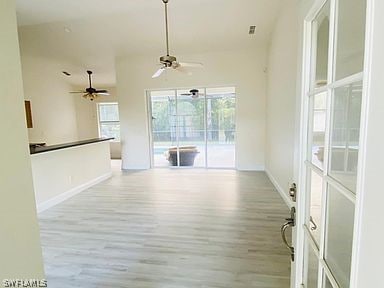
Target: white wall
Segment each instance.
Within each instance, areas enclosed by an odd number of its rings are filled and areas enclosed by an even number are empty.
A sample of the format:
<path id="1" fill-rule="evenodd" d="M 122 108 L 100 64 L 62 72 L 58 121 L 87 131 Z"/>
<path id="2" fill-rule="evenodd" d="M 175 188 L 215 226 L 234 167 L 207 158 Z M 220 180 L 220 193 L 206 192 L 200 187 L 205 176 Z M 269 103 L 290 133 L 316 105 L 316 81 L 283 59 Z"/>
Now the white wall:
<path id="1" fill-rule="evenodd" d="M 289 184 L 292 183 L 294 176 L 294 154 L 296 137 L 297 91 L 297 72 L 299 35 L 298 6 L 297 1 L 283 1 L 281 10 L 272 36 L 268 60 L 267 124 L 266 145 L 266 169 L 270 177 L 274 179 L 276 186 L 284 191 L 288 191 Z"/>
<path id="2" fill-rule="evenodd" d="M 80 140 L 98 138 L 99 136 L 98 118 L 97 103 L 104 102 L 118 102 L 117 93 L 115 87 L 104 87 L 109 91 L 110 95 L 108 96 L 101 96 L 92 101 L 85 99 L 79 95 L 75 99 L 76 112 L 77 126 L 78 136 Z M 111 154 L 111 159 L 121 159 L 121 147 L 120 142 L 113 141 L 115 142 L 110 142 Z M 82 87 L 78 87 L 75 91 L 79 89 L 85 89 Z"/>
<path id="3" fill-rule="evenodd" d="M 74 95 L 68 93 L 74 89 L 64 79 L 65 76 L 61 73 L 62 69 L 61 64 L 57 63 L 51 59 L 33 56 L 28 54 L 27 42 L 21 44 L 23 81 L 26 100 L 31 100 L 33 123 L 33 128 L 29 129 L 29 138 L 30 142 L 45 142 L 50 145 L 74 141 L 78 140 Z"/>
<path id="4" fill-rule="evenodd" d="M 36 279 L 44 277 L 43 266 L 33 188 L 24 109 L 21 70 L 18 42 L 14 1 L 10 0 L 0 0 L 0 35 L 1 39 L 0 50 L 0 97 L 1 101 L 0 110 L 0 129 L 2 137 L 0 143 L 0 245 L 0 286 L 2 287 L 2 280 L 7 278 Z"/>
<path id="5" fill-rule="evenodd" d="M 46 209 L 87 188 L 94 184 L 111 176 L 111 167 L 109 146 L 108 142 L 95 143 L 37 154 L 31 155 L 33 178 L 37 206 L 39 211 Z"/>
<path id="6" fill-rule="evenodd" d="M 264 169 L 265 131 L 266 76 L 264 71 L 266 64 L 266 47 L 260 47 L 255 51 L 218 52 L 195 55 L 178 55 L 180 61 L 192 61 L 204 63 L 205 68 L 194 72 L 191 76 L 185 75 L 176 71 L 171 71 L 157 79 L 151 79 L 152 75 L 158 67 L 158 56 L 148 57 L 124 57 L 116 59 L 117 85 L 122 133 L 122 147 L 123 169 L 146 169 L 150 167 L 150 149 L 145 89 L 196 87 L 207 86 L 236 86 L 237 102 L 236 167 L 241 170 L 255 170 Z"/>

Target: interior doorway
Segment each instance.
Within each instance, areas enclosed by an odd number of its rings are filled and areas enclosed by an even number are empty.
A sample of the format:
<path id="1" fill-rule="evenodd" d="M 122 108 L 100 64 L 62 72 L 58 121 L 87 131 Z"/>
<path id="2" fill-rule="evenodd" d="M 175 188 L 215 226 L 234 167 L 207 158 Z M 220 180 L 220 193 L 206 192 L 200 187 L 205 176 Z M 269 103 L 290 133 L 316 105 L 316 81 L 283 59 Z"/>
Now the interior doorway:
<path id="1" fill-rule="evenodd" d="M 235 145 L 236 124 L 235 120 L 236 112 L 236 95 L 234 87 L 220 87 L 216 88 L 204 88 L 157 90 L 147 91 L 151 141 L 152 167 L 189 167 L 212 168 L 235 168 Z"/>

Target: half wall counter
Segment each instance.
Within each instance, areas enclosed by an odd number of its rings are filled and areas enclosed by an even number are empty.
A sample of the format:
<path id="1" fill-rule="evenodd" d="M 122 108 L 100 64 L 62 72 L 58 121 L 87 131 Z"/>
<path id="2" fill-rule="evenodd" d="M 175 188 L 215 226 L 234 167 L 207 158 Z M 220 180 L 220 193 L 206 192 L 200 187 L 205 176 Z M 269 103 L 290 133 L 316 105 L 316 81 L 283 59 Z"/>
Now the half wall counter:
<path id="1" fill-rule="evenodd" d="M 67 199 L 88 188 L 109 178 L 112 174 L 111 170 L 110 149 L 109 141 L 114 138 L 98 138 L 48 146 L 31 146 L 30 151 L 36 202 L 38 212 L 41 212 Z"/>

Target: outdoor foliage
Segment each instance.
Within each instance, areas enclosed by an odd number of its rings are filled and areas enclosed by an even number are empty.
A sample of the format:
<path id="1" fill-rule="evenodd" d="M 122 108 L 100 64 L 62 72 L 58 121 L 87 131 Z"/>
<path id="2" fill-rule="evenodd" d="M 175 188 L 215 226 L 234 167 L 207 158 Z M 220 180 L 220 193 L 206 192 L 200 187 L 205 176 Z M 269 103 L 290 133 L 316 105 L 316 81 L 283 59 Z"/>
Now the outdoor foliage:
<path id="1" fill-rule="evenodd" d="M 169 98 L 163 98 L 160 100 L 152 101 L 153 133 L 154 141 L 174 141 L 176 136 L 176 124 L 178 120 L 179 132 L 179 139 L 192 140 L 204 139 L 205 105 L 205 98 L 199 98 L 195 99 L 188 97 L 179 99 L 176 106 L 176 101 Z M 232 140 L 235 128 L 235 98 L 224 95 L 220 97 L 208 97 L 206 101 L 207 103 L 207 116 L 208 140 L 219 140 L 220 136 L 220 131 L 224 133 L 226 138 L 229 136 Z M 176 111 L 178 116 L 176 116 Z"/>

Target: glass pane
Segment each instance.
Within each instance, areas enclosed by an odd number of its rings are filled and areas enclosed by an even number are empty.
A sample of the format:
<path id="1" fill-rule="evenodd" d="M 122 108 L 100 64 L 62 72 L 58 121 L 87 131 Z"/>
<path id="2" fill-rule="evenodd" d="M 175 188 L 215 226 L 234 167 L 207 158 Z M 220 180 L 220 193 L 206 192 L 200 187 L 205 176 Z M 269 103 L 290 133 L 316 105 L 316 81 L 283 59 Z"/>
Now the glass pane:
<path id="1" fill-rule="evenodd" d="M 323 280 L 324 278 L 323 283 L 323 287 L 326 288 L 333 288 L 333 287 L 330 281 L 324 272 Z"/>
<path id="2" fill-rule="evenodd" d="M 99 120 L 102 121 L 119 121 L 118 104 L 114 103 L 100 103 L 99 106 Z"/>
<path id="3" fill-rule="evenodd" d="M 337 38 L 336 65 L 336 79 L 341 79 L 346 77 L 363 71 L 365 38 L 366 6 L 366 0 L 339 0 Z"/>
<path id="4" fill-rule="evenodd" d="M 100 123 L 100 131 L 101 137 L 111 137 L 115 138 L 114 141 L 120 141 L 120 124 L 118 123 Z"/>
<path id="5" fill-rule="evenodd" d="M 314 83 L 314 87 L 319 87 L 327 84 L 328 66 L 328 56 L 329 42 L 330 6 L 330 2 L 328 1 L 321 10 L 317 16 L 313 23 L 314 31 L 313 37 L 316 42 L 316 48 L 314 57 L 316 60 L 314 67 L 315 76 Z"/>
<path id="6" fill-rule="evenodd" d="M 177 143 L 176 128 L 176 102 L 175 91 L 171 90 L 172 91 L 152 91 L 151 94 L 152 127 L 153 154 L 154 158 L 154 166 L 156 167 L 177 166 L 177 154 L 172 147 L 176 147 Z"/>
<path id="7" fill-rule="evenodd" d="M 305 287 L 310 288 L 317 288 L 318 282 L 318 273 L 319 261 L 316 255 L 311 247 L 307 244 L 307 262 L 308 264 L 306 268 L 307 269 L 307 273 L 306 277 L 307 283 Z"/>
<path id="8" fill-rule="evenodd" d="M 351 266 L 351 258 L 353 237 L 354 219 L 354 212 L 355 208 L 354 204 L 337 190 L 329 185 L 327 216 L 327 227 L 325 253 L 325 259 L 332 273 L 341 287 L 349 287 L 350 272 Z"/>
<path id="9" fill-rule="evenodd" d="M 311 109 L 313 117 L 310 125 L 311 129 L 309 134 L 310 144 L 310 159 L 313 164 L 322 169 L 323 169 L 324 155 L 325 135 L 326 123 L 326 119 L 327 91 L 319 94 L 312 96 L 311 103 Z"/>
<path id="10" fill-rule="evenodd" d="M 189 90 L 177 90 L 177 108 L 178 122 L 179 152 L 180 166 L 184 166 L 205 167 L 205 100 L 204 89 L 197 89 L 196 94 L 191 94 Z"/>
<path id="11" fill-rule="evenodd" d="M 235 168 L 235 131 L 236 133 L 235 116 L 236 104 L 235 91 L 235 87 L 230 87 L 226 88 L 221 88 L 207 89 L 207 135 L 208 167 L 225 168 Z"/>
<path id="12" fill-rule="evenodd" d="M 307 226 L 309 227 L 310 231 L 314 238 L 315 242 L 319 245 L 320 241 L 320 235 L 322 228 L 321 214 L 322 200 L 322 194 L 323 194 L 322 190 L 323 186 L 322 181 L 322 177 L 315 173 L 316 172 L 311 171 L 310 195 L 310 215 L 308 220 L 307 218 Z"/>
<path id="13" fill-rule="evenodd" d="M 333 177 L 350 190 L 354 192 L 356 191 L 356 186 L 357 170 L 359 146 L 360 117 L 361 113 L 362 89 L 362 82 L 351 84 L 351 85 L 335 89 L 332 104 L 332 120 L 330 146 L 330 162 L 329 175 Z"/>

